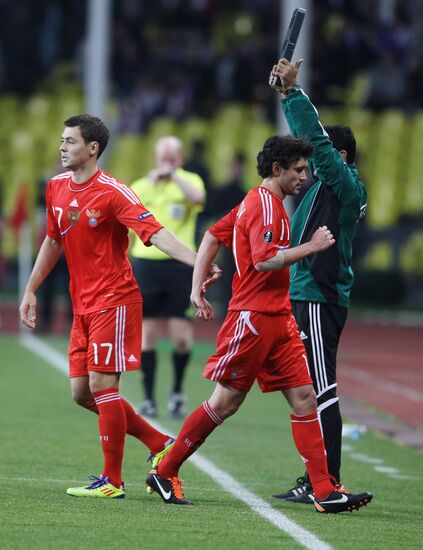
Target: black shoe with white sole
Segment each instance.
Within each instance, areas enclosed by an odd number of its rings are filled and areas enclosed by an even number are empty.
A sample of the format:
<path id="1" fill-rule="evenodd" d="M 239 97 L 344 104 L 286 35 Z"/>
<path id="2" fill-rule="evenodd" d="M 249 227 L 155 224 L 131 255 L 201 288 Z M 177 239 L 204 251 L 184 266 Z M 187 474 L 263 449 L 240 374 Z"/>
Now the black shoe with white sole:
<path id="1" fill-rule="evenodd" d="M 340 512 L 357 510 L 362 507 L 367 505 L 373 499 L 373 494 L 368 492 L 356 494 L 347 491 L 339 486 L 336 486 L 334 491 L 324 498 L 319 500 L 315 499 L 314 503 L 316 512 L 323 513 L 330 513 L 334 514 Z"/>
<path id="2" fill-rule="evenodd" d="M 188 505 L 192 504 L 192 500 L 185 499 L 182 489 L 182 480 L 176 477 L 168 478 L 161 477 L 158 473 L 156 469 L 152 469 L 148 475 L 145 484 L 159 494 L 165 503 L 171 504 Z"/>

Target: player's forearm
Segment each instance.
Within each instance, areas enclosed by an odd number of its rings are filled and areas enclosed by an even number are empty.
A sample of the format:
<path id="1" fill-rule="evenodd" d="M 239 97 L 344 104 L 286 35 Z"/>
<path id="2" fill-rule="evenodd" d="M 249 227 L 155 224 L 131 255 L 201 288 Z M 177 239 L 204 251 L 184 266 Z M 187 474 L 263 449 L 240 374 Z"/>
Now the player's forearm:
<path id="1" fill-rule="evenodd" d="M 282 102 L 282 106 L 292 133 L 296 136 L 300 136 L 308 140 L 312 144 L 313 148 L 312 156 L 310 158 L 319 178 L 324 184 L 334 186 L 335 189 L 339 189 L 350 188 L 352 181 L 350 173 L 342 157 L 334 147 L 320 121 L 317 110 L 308 97 L 302 90 L 295 90 L 288 94 Z"/>
<path id="2" fill-rule="evenodd" d="M 297 120 L 295 116 L 291 112 L 289 103 L 283 100 L 281 100 L 281 106 L 290 130 L 291 132 L 294 137 L 299 137 L 300 133 L 297 128 Z"/>
<path id="3" fill-rule="evenodd" d="M 170 257 L 181 262 L 193 267 L 196 259 L 196 253 L 189 248 L 170 231 L 164 227 L 151 236 L 150 242 Z"/>
<path id="4" fill-rule="evenodd" d="M 198 251 L 193 274 L 192 292 L 196 291 L 200 292 L 204 282 L 208 277 L 212 265 L 221 247 L 221 242 L 210 233 L 206 231 L 201 243 Z"/>
<path id="5" fill-rule="evenodd" d="M 342 157 L 340 160 L 336 151 L 334 151 L 332 143 L 322 125 L 316 108 L 305 93 L 301 89 L 290 92 L 282 102 L 282 106 L 287 115 L 287 119 L 291 129 L 295 128 L 295 134 L 301 136 L 309 141 L 313 146 L 312 158 L 314 163 L 332 165 L 337 159 L 343 165 Z"/>
<path id="6" fill-rule="evenodd" d="M 317 252 L 317 251 L 311 242 L 307 242 L 296 247 L 282 250 L 279 250 L 275 256 L 263 262 L 259 262 L 255 265 L 255 269 L 260 272 L 263 272 L 281 269 L 299 261 Z"/>
<path id="7" fill-rule="evenodd" d="M 172 178 L 177 184 L 180 188 L 184 194 L 188 201 L 194 204 L 202 204 L 205 200 L 205 194 L 203 190 L 199 190 L 194 187 L 187 181 L 182 177 L 175 173 Z"/>
<path id="8" fill-rule="evenodd" d="M 56 264 L 61 254 L 62 248 L 62 243 L 47 236 L 44 240 L 42 244 L 26 287 L 26 291 L 35 292 Z"/>

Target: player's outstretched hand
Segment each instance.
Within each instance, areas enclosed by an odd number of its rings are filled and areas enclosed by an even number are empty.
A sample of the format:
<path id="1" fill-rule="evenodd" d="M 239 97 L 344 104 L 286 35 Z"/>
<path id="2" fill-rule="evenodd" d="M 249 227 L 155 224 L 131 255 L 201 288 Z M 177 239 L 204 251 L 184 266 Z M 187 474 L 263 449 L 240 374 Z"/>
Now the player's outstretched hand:
<path id="1" fill-rule="evenodd" d="M 317 229 L 312 236 L 310 242 L 313 246 L 315 250 L 315 253 L 323 251 L 327 249 L 335 243 L 335 240 L 330 230 L 326 226 L 322 226 Z"/>
<path id="2" fill-rule="evenodd" d="M 203 293 L 205 293 L 207 289 L 218 281 L 222 274 L 222 270 L 215 264 L 212 264 L 209 271 L 207 278 L 203 283 L 202 285 L 202 289 Z"/>
<path id="3" fill-rule="evenodd" d="M 24 295 L 19 309 L 21 322 L 30 328 L 34 329 L 36 325 L 36 305 L 37 301 L 36 297 L 34 293 L 27 290 Z"/>
<path id="4" fill-rule="evenodd" d="M 213 319 L 214 315 L 213 307 L 211 305 L 206 299 L 203 292 L 201 294 L 193 292 L 190 298 L 192 303 L 196 310 L 195 312 L 195 316 L 204 320 L 209 320 Z"/>
<path id="5" fill-rule="evenodd" d="M 294 65 L 290 63 L 287 59 L 283 58 L 279 60 L 278 64 L 273 66 L 272 70 L 269 77 L 269 85 L 272 86 L 273 81 L 272 77 L 277 76 L 281 79 L 282 87 L 281 93 L 284 93 L 297 83 L 297 76 L 301 65 L 304 59 L 299 59 Z"/>

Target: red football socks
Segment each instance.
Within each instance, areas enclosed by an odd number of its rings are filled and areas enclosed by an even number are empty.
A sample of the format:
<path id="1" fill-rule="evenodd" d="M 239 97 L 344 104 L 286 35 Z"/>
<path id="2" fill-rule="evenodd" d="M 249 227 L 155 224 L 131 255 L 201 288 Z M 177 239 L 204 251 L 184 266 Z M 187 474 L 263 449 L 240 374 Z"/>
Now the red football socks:
<path id="1" fill-rule="evenodd" d="M 122 485 L 121 472 L 124 448 L 125 438 L 127 429 L 126 414 L 117 388 L 108 388 L 108 389 L 95 392 L 93 394 L 99 413 L 99 419 L 98 419 L 100 438 L 104 457 L 104 463 L 103 476 L 108 477 L 111 484 L 118 488 Z"/>
<path id="2" fill-rule="evenodd" d="M 148 447 L 152 454 L 156 454 L 164 449 L 165 443 L 169 440 L 169 436 L 164 434 L 157 430 L 139 415 L 135 411 L 131 405 L 128 402 L 121 398 L 122 403 L 126 414 L 127 428 L 127 433 L 137 438 Z"/>
<path id="3" fill-rule="evenodd" d="M 304 461 L 316 499 L 320 499 L 328 495 L 334 490 L 334 486 L 330 480 L 331 478 L 328 472 L 326 453 L 323 437 L 317 413 L 316 412 L 305 416 L 298 416 L 291 414 L 292 430 L 294 441 L 297 449 Z"/>
<path id="4" fill-rule="evenodd" d="M 164 434 L 157 430 L 136 413 L 132 406 L 125 400 L 121 396 L 121 402 L 125 410 L 128 434 L 137 438 L 148 447 L 152 454 L 156 454 L 164 449 L 165 445 L 169 439 L 169 436 Z M 84 407 L 97 414 L 100 414 L 94 397 L 92 401 Z"/>
<path id="5" fill-rule="evenodd" d="M 215 428 L 223 422 L 223 421 L 211 408 L 207 400 L 190 415 L 189 415 L 185 421 L 179 434 L 172 448 L 159 465 L 158 470 L 159 475 L 166 478 L 177 477 L 181 465 L 203 444 L 205 440 Z"/>

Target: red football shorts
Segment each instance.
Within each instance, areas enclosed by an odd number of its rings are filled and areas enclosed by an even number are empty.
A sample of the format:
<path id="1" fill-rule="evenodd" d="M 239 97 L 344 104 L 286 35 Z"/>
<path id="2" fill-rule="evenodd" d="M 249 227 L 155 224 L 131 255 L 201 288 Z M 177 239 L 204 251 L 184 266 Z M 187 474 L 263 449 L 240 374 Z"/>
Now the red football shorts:
<path id="1" fill-rule="evenodd" d="M 262 392 L 270 392 L 312 384 L 308 367 L 306 351 L 301 340 L 296 322 L 292 314 L 276 316 L 247 311 L 229 311 L 217 337 L 216 353 L 210 357 L 202 375 L 210 380 L 223 382 L 240 391 L 247 393 L 256 379 Z"/>
<path id="2" fill-rule="evenodd" d="M 115 373 L 139 369 L 140 365 L 142 325 L 142 304 L 138 302 L 99 311 L 83 315 L 74 315 L 73 323 L 70 336 L 69 353 L 70 377 L 88 376 L 88 371 L 94 371 L 110 373 Z"/>

